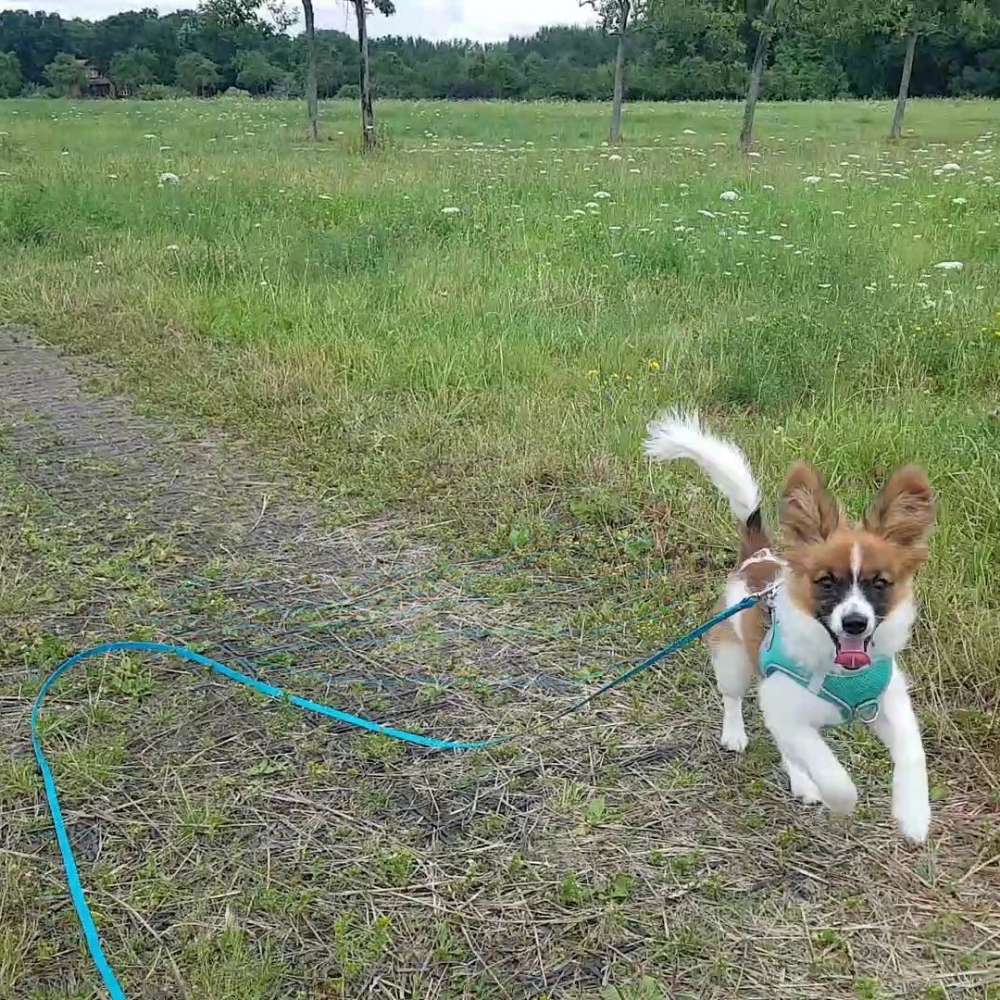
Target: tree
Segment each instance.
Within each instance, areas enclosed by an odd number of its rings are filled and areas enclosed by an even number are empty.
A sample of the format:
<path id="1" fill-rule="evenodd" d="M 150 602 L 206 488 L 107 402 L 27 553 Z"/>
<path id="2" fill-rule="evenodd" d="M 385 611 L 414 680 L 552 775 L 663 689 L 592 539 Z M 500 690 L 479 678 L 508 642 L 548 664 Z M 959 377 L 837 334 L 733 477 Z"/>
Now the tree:
<path id="1" fill-rule="evenodd" d="M 87 80 L 85 65 L 83 61 L 68 53 L 60 52 L 55 57 L 52 62 L 46 65 L 44 72 L 46 78 L 55 91 L 61 96 L 68 96 L 75 97 L 79 95 Z"/>
<path id="2" fill-rule="evenodd" d="M 314 12 L 312 0 L 302 0 L 305 26 L 306 54 L 305 93 L 307 104 L 307 113 L 309 121 L 310 136 L 313 141 L 318 141 L 318 75 Z"/>
<path id="3" fill-rule="evenodd" d="M 374 117 L 370 68 L 369 47 L 367 28 L 367 15 L 369 11 L 367 0 L 347 0 L 354 8 L 357 25 L 360 62 L 360 94 L 362 129 L 363 149 L 367 152 L 375 149 L 378 143 Z M 374 9 L 387 16 L 395 12 L 394 3 L 390 0 L 372 0 Z"/>
<path id="4" fill-rule="evenodd" d="M 512 58 L 500 45 L 476 53 L 469 62 L 467 72 L 470 82 L 474 82 L 474 92 L 471 96 L 486 98 L 507 98 L 517 95 L 524 87 L 525 79 Z"/>
<path id="5" fill-rule="evenodd" d="M 259 50 L 239 53 L 236 64 L 238 68 L 236 79 L 239 86 L 253 93 L 259 94 L 267 90 L 273 82 L 283 74 L 280 69 L 269 62 L 265 53 Z"/>
<path id="6" fill-rule="evenodd" d="M 908 0 L 897 13 L 890 5 L 888 11 L 890 17 L 896 13 L 894 28 L 905 37 L 905 51 L 896 102 L 890 129 L 890 139 L 897 140 L 901 137 L 902 129 L 918 38 L 922 35 L 929 35 L 940 31 L 948 21 L 957 15 L 961 5 L 960 0 Z"/>
<path id="7" fill-rule="evenodd" d="M 16 97 L 20 93 L 23 83 L 20 63 L 15 53 L 11 52 L 0 52 L 0 98 Z"/>
<path id="8" fill-rule="evenodd" d="M 610 132 L 610 142 L 615 145 L 621 141 L 621 128 L 624 94 L 624 72 L 626 49 L 628 36 L 640 26 L 646 13 L 647 4 L 645 0 L 581 0 L 581 5 L 593 8 L 598 15 L 600 25 L 603 31 L 616 37 L 617 43 L 614 70 L 612 113 Z"/>
<path id="9" fill-rule="evenodd" d="M 176 78 L 178 86 L 197 96 L 203 96 L 217 87 L 219 79 L 218 67 L 214 62 L 198 52 L 188 52 L 178 58 L 176 65 Z"/>
<path id="10" fill-rule="evenodd" d="M 222 26 L 235 29 L 250 25 L 260 24 L 259 11 L 262 5 L 261 0 L 202 0 L 199 6 L 199 12 L 204 16 Z"/>
<path id="11" fill-rule="evenodd" d="M 643 37 L 647 54 L 644 62 L 639 62 L 632 86 L 648 99 L 696 99 L 729 98 L 745 94 L 747 85 L 746 46 L 741 34 L 746 20 L 743 11 L 722 0 L 656 0 L 650 3 L 647 15 L 649 26 Z"/>
<path id="12" fill-rule="evenodd" d="M 156 56 L 148 50 L 134 47 L 115 55 L 111 62 L 108 75 L 119 91 L 127 96 L 134 94 L 144 84 L 156 82 Z"/>
<path id="13" fill-rule="evenodd" d="M 283 37 L 298 19 L 284 0 L 211 0 L 202 0 L 200 11 L 221 26 L 240 29 L 250 28 L 259 32 L 263 29 L 273 30 Z M 305 92 L 311 139 L 318 139 L 317 59 L 315 37 L 315 21 L 312 0 L 302 0 L 305 24 L 306 56 Z M 247 73 L 242 83 L 238 74 L 237 83 L 253 90 L 248 81 L 252 79 L 258 83 L 267 70 L 259 60 L 254 60 L 250 68 L 241 68 L 241 74 Z M 288 79 L 277 67 L 271 66 L 275 73 L 267 81 L 267 86 L 279 79 Z M 262 19 L 260 12 L 262 6 L 267 13 L 267 20 Z"/>
<path id="14" fill-rule="evenodd" d="M 744 110 L 743 122 L 740 135 L 740 145 L 743 152 L 749 152 L 753 139 L 753 129 L 756 105 L 760 93 L 761 83 L 766 62 L 769 44 L 774 27 L 776 0 L 767 0 L 758 28 L 758 36 L 753 64 L 751 70 Z"/>
<path id="15" fill-rule="evenodd" d="M 216 65 L 217 82 L 201 81 L 204 92 L 236 85 L 239 54 L 259 50 L 279 72 L 269 92 L 308 90 L 309 37 L 302 31 L 293 38 L 282 30 L 292 16 L 286 8 L 240 0 L 204 0 L 199 10 L 183 10 L 162 16 L 147 7 L 92 21 L 24 10 L 0 10 L 0 53 L 14 53 L 25 86 L 47 86 L 46 68 L 59 53 L 71 53 L 107 76 L 119 56 L 139 49 L 154 55 L 153 78 L 167 85 L 178 81 L 178 59 L 193 52 Z M 550 27 L 494 45 L 385 36 L 368 38 L 372 97 L 459 98 L 518 97 L 599 100 L 613 93 L 618 40 L 614 21 L 607 27 Z M 915 0 L 776 0 L 773 29 L 763 68 L 759 100 L 810 99 L 843 96 L 878 98 L 898 94 Z M 644 0 L 640 18 L 633 0 L 623 64 L 622 100 L 745 99 L 766 0 Z M 1000 98 L 1000 0 L 954 0 L 918 32 L 906 94 Z M 351 13 L 351 34 L 314 27 L 318 99 L 349 93 L 358 101 L 361 60 Z M 182 75 L 180 83 L 197 89 L 199 83 Z M 318 0 L 308 0 L 321 20 Z M 70 92 L 64 80 L 53 91 Z"/>

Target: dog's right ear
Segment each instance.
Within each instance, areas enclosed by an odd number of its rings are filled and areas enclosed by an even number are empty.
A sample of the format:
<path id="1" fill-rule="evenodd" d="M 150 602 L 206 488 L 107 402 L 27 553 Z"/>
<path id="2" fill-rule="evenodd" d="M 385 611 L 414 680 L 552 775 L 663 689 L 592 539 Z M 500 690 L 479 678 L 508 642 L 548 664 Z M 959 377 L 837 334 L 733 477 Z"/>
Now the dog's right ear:
<path id="1" fill-rule="evenodd" d="M 802 462 L 795 465 L 788 475 L 783 492 L 780 511 L 780 523 L 787 538 L 797 544 L 816 544 L 828 538 L 840 524 L 840 512 L 838 504 L 826 489 L 824 478 L 819 471 L 807 463 Z"/>

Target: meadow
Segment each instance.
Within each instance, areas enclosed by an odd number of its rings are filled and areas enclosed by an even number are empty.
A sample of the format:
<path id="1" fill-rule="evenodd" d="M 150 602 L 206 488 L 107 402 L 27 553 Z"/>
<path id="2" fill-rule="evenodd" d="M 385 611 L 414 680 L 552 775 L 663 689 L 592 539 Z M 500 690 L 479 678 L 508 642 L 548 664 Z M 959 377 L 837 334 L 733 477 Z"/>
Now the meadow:
<path id="1" fill-rule="evenodd" d="M 839 825 L 787 802 L 774 756 L 757 720 L 746 760 L 735 765 L 715 748 L 716 705 L 703 653 L 641 684 L 548 748 L 443 764 L 438 778 L 396 747 L 340 734 L 332 751 L 317 730 L 275 708 L 263 713 L 257 753 L 280 741 L 306 826 L 323 819 L 339 832 L 323 871 L 286 845 L 274 885 L 222 859 L 247 801 L 203 759 L 193 796 L 143 760 L 163 820 L 154 853 L 141 809 L 107 831 L 106 859 L 84 874 L 104 887 L 100 910 L 136 996 L 752 997 L 1000 996 L 997 853 L 1000 842 L 1000 130 L 990 101 L 912 101 L 903 142 L 887 143 L 888 103 L 762 105 L 753 156 L 736 151 L 740 108 L 724 102 L 628 106 L 623 147 L 602 146 L 608 109 L 598 105 L 381 103 L 382 150 L 361 156 L 353 104 L 323 103 L 321 143 L 309 145 L 297 103 L 236 101 L 104 102 L 0 101 L 0 322 L 24 327 L 106 372 L 95 385 L 190 440 L 222 434 L 282 481 L 328 528 L 429 555 L 406 563 L 427 589 L 402 593 L 364 620 L 415 678 L 432 661 L 456 680 L 389 697 L 351 688 L 351 707 L 390 718 L 402 699 L 440 734 L 534 719 L 558 701 L 498 694 L 455 623 L 456 606 L 476 605 L 508 649 L 521 646 L 557 680 L 586 683 L 701 620 L 733 551 L 727 513 L 712 490 L 687 468 L 650 469 L 639 452 L 645 423 L 664 406 L 693 405 L 746 448 L 772 502 L 789 462 L 805 455 L 818 464 L 855 517 L 897 463 L 927 466 L 942 503 L 909 670 L 927 737 L 937 818 L 927 850 L 905 850 L 886 821 L 886 756 L 864 733 L 840 744 L 871 792 L 857 819 Z M 217 647 L 209 615 L 167 629 L 179 576 L 216 581 L 243 565 L 230 553 L 179 554 L 152 529 L 137 531 L 112 575 L 82 507 L 72 519 L 36 484 L 0 433 L 4 643 L 0 705 L 11 704 L 0 788 L 0 997 L 98 996 L 66 904 L 21 723 L 44 668 L 80 642 L 150 628 Z M 66 688 L 87 695 L 52 733 L 79 810 L 98 792 L 105 812 L 137 782 L 121 717 L 184 728 L 201 724 L 145 665 Z M 428 840 L 402 800 L 415 785 L 462 815 Z M 334 816 L 312 797 L 343 773 L 353 775 Z M 97 713 L 95 689 L 121 702 L 118 720 Z M 101 606 L 82 626 L 64 607 Z M 273 822 L 259 804 L 253 822 L 266 831 Z"/>

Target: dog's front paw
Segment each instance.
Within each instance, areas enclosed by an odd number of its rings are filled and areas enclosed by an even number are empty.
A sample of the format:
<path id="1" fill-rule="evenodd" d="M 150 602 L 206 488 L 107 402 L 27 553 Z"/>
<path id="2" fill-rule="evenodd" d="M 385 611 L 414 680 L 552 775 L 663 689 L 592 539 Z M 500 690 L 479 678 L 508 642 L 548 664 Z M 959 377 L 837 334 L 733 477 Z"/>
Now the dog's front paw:
<path id="1" fill-rule="evenodd" d="M 928 836 L 930 821 L 930 805 L 927 799 L 920 798 L 894 804 L 893 815 L 902 834 L 910 842 L 916 844 L 922 844 L 926 842 Z"/>
<path id="2" fill-rule="evenodd" d="M 748 737 L 742 724 L 738 726 L 732 725 L 724 725 L 720 740 L 722 747 L 733 752 L 741 752 L 745 750 L 748 744 Z"/>
<path id="3" fill-rule="evenodd" d="M 822 800 L 818 787 L 803 770 L 786 760 L 784 766 L 789 777 L 790 791 L 793 797 L 807 805 L 819 804 Z"/>
<path id="4" fill-rule="evenodd" d="M 834 815 L 846 816 L 853 813 L 856 806 L 858 794 L 856 788 L 850 780 L 846 780 L 832 783 L 821 789 L 821 794 L 824 803 Z"/>

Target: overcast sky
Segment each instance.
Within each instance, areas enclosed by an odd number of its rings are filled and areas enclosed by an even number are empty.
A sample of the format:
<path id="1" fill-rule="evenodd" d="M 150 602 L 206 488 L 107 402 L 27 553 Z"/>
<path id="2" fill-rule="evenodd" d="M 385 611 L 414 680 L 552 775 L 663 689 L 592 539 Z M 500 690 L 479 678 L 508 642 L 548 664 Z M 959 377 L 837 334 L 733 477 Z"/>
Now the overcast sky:
<path id="1" fill-rule="evenodd" d="M 593 13 L 581 8 L 576 0 L 396 0 L 397 14 L 390 18 L 374 15 L 371 21 L 371 34 L 418 35 L 433 39 L 469 38 L 480 41 L 504 40 L 512 34 L 530 34 L 544 25 L 592 22 Z M 119 11 L 153 7 L 164 13 L 179 9 L 197 7 L 197 0 L 158 2 L 138 0 L 131 4 L 113 0 L 53 0 L 34 2 L 0 3 L 0 9 L 42 9 L 59 13 L 63 16 L 98 19 Z M 350 30 L 353 22 L 348 18 L 347 5 L 333 0 L 315 0 L 317 27 Z"/>

